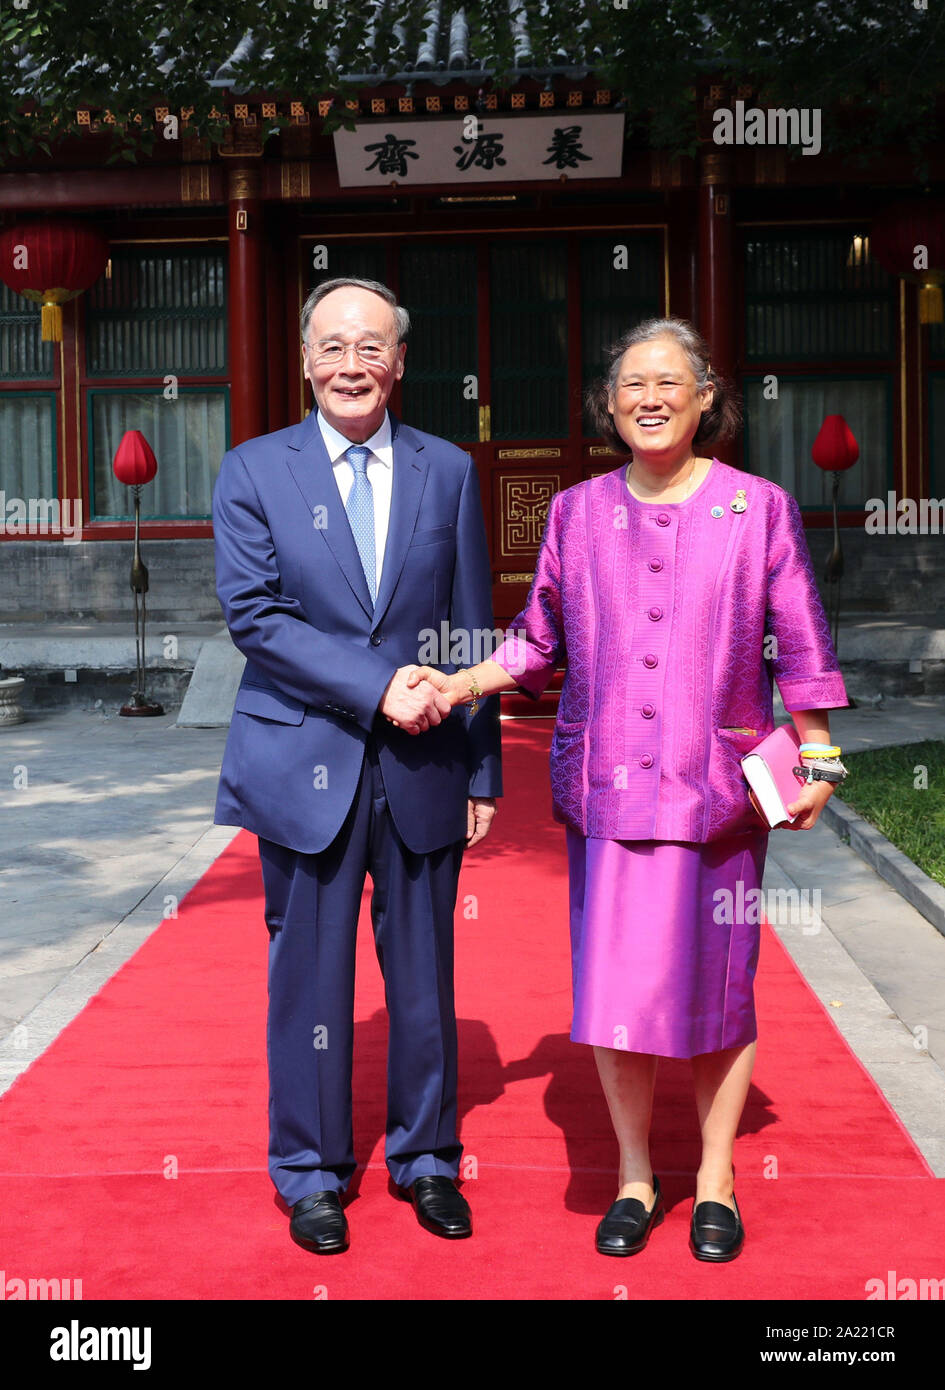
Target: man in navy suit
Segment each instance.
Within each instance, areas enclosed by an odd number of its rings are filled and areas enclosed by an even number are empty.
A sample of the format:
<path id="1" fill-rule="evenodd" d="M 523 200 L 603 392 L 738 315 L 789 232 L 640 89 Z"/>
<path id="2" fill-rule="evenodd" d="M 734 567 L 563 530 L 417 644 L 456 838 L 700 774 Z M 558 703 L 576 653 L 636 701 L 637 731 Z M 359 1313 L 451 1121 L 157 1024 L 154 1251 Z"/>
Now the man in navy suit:
<path id="1" fill-rule="evenodd" d="M 350 1236 L 341 1198 L 355 1169 L 351 1109 L 355 935 L 365 874 L 372 876 L 372 921 L 389 1013 L 387 1167 L 401 1195 L 411 1198 L 421 1225 L 447 1239 L 471 1235 L 470 1207 L 455 1185 L 461 1152 L 456 1130 L 456 1028 L 453 989 L 453 915 L 462 853 L 487 834 L 501 788 L 498 713 L 493 699 L 474 712 L 453 709 L 429 682 L 406 684 L 429 632 L 471 635 L 492 630 L 491 573 L 476 471 L 468 453 L 393 418 L 386 407 L 394 384 L 403 374 L 409 318 L 389 289 L 375 281 L 325 281 L 311 293 L 302 312 L 302 362 L 318 408 L 293 427 L 248 441 L 225 454 L 213 498 L 217 591 L 233 641 L 246 657 L 221 769 L 215 821 L 244 826 L 259 837 L 269 944 L 270 1175 L 292 1213 L 289 1232 L 297 1243 L 320 1254 L 346 1250 Z"/>

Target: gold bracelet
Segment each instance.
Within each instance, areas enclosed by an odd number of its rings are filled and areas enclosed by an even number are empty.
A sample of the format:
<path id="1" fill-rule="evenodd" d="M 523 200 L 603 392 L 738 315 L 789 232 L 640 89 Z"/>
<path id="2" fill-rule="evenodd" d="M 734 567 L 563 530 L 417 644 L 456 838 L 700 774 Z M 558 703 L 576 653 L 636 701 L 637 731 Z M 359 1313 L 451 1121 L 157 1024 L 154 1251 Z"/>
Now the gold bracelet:
<path id="1" fill-rule="evenodd" d="M 478 712 L 479 700 L 483 693 L 475 677 L 470 674 L 464 667 L 455 674 L 460 675 L 465 675 L 469 677 L 469 691 L 473 698 L 470 707 L 470 714 L 474 715 Z M 464 699 L 463 703 L 468 703 Z"/>

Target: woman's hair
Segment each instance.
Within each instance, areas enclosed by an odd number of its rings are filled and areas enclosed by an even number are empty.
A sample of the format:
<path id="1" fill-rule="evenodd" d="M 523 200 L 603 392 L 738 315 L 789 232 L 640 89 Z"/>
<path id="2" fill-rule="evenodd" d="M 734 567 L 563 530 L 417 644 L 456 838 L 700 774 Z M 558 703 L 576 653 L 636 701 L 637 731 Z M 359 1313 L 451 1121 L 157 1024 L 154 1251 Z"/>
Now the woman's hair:
<path id="1" fill-rule="evenodd" d="M 607 376 L 593 383 L 586 393 L 585 402 L 595 428 L 602 438 L 618 453 L 627 453 L 628 445 L 618 432 L 607 404 L 616 391 L 621 360 L 630 348 L 660 337 L 671 337 L 682 348 L 699 390 L 711 382 L 714 388 L 713 403 L 704 411 L 692 443 L 716 443 L 730 438 L 739 431 L 742 419 L 741 401 L 734 387 L 711 369 L 709 347 L 704 339 L 689 321 L 677 318 L 649 318 L 621 336 L 607 353 L 610 365 Z"/>

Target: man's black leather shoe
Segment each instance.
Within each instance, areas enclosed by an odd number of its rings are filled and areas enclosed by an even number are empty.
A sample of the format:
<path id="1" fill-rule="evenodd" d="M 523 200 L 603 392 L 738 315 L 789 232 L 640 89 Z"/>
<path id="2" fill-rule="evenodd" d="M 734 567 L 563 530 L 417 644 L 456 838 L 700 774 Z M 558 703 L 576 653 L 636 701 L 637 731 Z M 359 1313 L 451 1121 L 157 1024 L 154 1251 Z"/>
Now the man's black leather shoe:
<path id="1" fill-rule="evenodd" d="M 734 1212 L 724 1204 L 712 1201 L 704 1201 L 694 1206 L 690 1232 L 690 1249 L 697 1259 L 713 1262 L 724 1262 L 736 1259 L 744 1243 L 745 1233 L 733 1194 Z"/>
<path id="2" fill-rule="evenodd" d="M 599 1253 L 616 1256 L 628 1256 L 639 1252 L 645 1247 L 651 1231 L 664 1220 L 665 1212 L 658 1178 L 654 1177 L 654 1202 L 649 1212 L 640 1199 L 626 1198 L 616 1200 L 602 1219 L 597 1229 L 596 1246 Z"/>
<path id="3" fill-rule="evenodd" d="M 452 1179 L 443 1175 L 424 1175 L 415 1180 L 409 1188 L 401 1189 L 411 1200 L 421 1226 L 435 1234 L 450 1239 L 469 1237 L 472 1233 L 472 1219 L 469 1205 L 456 1187 Z"/>
<path id="4" fill-rule="evenodd" d="M 322 1190 L 306 1196 L 293 1206 L 290 1224 L 290 1234 L 293 1241 L 305 1249 L 321 1254 L 341 1253 L 349 1247 L 349 1232 L 347 1220 L 342 1209 L 338 1193 L 332 1190 Z"/>

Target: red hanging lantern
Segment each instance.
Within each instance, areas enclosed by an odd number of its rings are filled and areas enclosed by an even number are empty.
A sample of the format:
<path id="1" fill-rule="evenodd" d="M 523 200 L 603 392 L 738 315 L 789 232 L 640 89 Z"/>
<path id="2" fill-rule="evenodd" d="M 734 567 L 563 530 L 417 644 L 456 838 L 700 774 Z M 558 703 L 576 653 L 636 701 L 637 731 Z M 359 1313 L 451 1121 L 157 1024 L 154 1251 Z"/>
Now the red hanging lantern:
<path id="1" fill-rule="evenodd" d="M 42 303 L 41 330 L 43 341 L 62 341 L 62 316 L 61 305 L 89 288 L 105 271 L 109 256 L 108 242 L 97 229 L 79 221 L 51 221 L 18 224 L 0 231 L 0 280 L 10 288 L 33 302 Z"/>
<path id="2" fill-rule="evenodd" d="M 945 281 L 945 200 L 937 198 L 907 200 L 890 205 L 873 219 L 870 240 L 870 251 L 888 272 L 920 284 L 919 315 L 920 323 L 942 323 L 944 318 L 942 288 Z"/>
<path id="3" fill-rule="evenodd" d="M 138 430 L 128 430 L 124 434 L 116 450 L 113 461 L 113 472 L 119 481 L 128 486 L 139 487 L 148 483 L 155 477 L 157 470 L 157 462 L 153 450 L 142 432 Z"/>
<path id="4" fill-rule="evenodd" d="M 833 414 L 825 417 L 811 450 L 813 460 L 818 467 L 826 471 L 844 471 L 852 466 L 859 459 L 859 446 L 843 415 Z"/>

